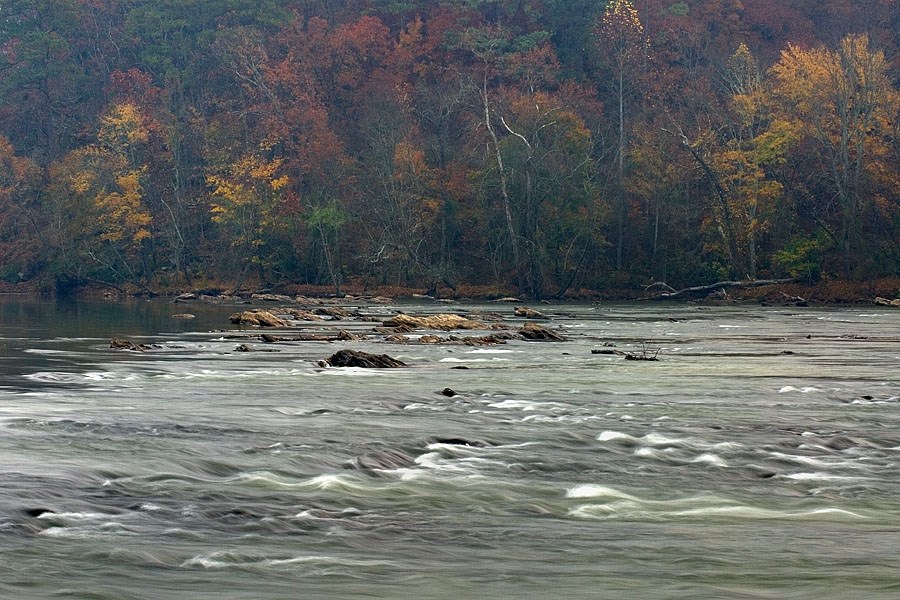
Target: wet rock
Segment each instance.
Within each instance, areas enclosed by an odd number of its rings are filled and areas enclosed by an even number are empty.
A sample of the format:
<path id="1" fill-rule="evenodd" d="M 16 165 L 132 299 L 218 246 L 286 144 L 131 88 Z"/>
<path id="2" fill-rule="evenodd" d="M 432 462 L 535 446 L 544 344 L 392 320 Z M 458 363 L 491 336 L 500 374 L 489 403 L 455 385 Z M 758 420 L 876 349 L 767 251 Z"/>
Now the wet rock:
<path id="1" fill-rule="evenodd" d="M 308 310 L 293 308 L 278 308 L 278 313 L 282 315 L 289 315 L 292 319 L 300 321 L 320 321 L 324 318 L 313 312 Z"/>
<path id="2" fill-rule="evenodd" d="M 152 345 L 148 345 L 123 339 L 111 339 L 109 347 L 115 349 L 142 352 L 153 349 L 158 348 L 160 346 Z"/>
<path id="3" fill-rule="evenodd" d="M 260 334 L 259 338 L 262 342 L 267 343 L 273 343 L 285 341 L 289 341 L 289 338 L 263 333 L 264 334 Z"/>
<path id="4" fill-rule="evenodd" d="M 178 303 L 182 303 L 194 301 L 199 299 L 199 295 L 195 293 L 184 293 L 174 298 L 173 302 Z"/>
<path id="5" fill-rule="evenodd" d="M 359 335 L 343 329 L 338 332 L 336 340 L 339 341 L 358 341 L 366 338 L 365 336 Z"/>
<path id="6" fill-rule="evenodd" d="M 329 317 L 335 320 L 340 320 L 350 318 L 354 316 L 351 312 L 341 307 L 333 306 L 323 307 L 316 308 L 313 312 L 317 315 Z"/>
<path id="7" fill-rule="evenodd" d="M 512 339 L 516 336 L 511 333 L 500 333 L 498 334 L 492 334 L 480 337 L 466 337 L 461 339 L 462 343 L 468 346 L 485 346 L 506 344 L 507 340 Z"/>
<path id="8" fill-rule="evenodd" d="M 566 338 L 560 334 L 541 325 L 529 322 L 520 329 L 519 334 L 523 339 L 530 341 L 550 341 L 557 342 L 566 341 Z"/>
<path id="9" fill-rule="evenodd" d="M 441 314 L 417 317 L 401 313 L 383 322 L 383 326 L 388 327 L 408 327 L 414 329 L 425 329 L 444 330 L 446 331 L 458 329 L 481 329 L 485 328 L 485 324 L 456 314 Z"/>
<path id="10" fill-rule="evenodd" d="M 483 448 L 496 445 L 496 444 L 483 440 L 477 440 L 459 437 L 434 437 L 427 440 L 431 444 L 440 444 L 460 446 Z"/>
<path id="11" fill-rule="evenodd" d="M 522 306 L 518 306 L 514 308 L 514 312 L 515 316 L 522 318 L 541 320 L 548 320 L 549 318 L 543 313 L 534 309 L 528 307 Z"/>
<path id="12" fill-rule="evenodd" d="M 350 367 L 373 368 L 397 368 L 406 366 L 406 364 L 385 354 L 378 355 L 354 350 L 345 349 L 337 352 L 324 361 L 327 365 L 333 367 Z"/>
<path id="13" fill-rule="evenodd" d="M 286 327 L 290 325 L 289 322 L 276 316 L 267 310 L 257 309 L 232 314 L 229 318 L 232 324 L 249 325 L 263 327 Z"/>
<path id="14" fill-rule="evenodd" d="M 240 344 L 233 350 L 236 352 L 280 352 L 276 349 L 265 348 L 267 349 L 258 349 L 246 344 Z"/>
<path id="15" fill-rule="evenodd" d="M 876 297 L 874 301 L 876 305 L 880 306 L 900 308 L 900 298 L 891 300 L 886 298 L 880 297 Z"/>
<path id="16" fill-rule="evenodd" d="M 290 303 L 294 302 L 293 298 L 285 295 L 269 293 L 256 293 L 251 295 L 251 300 L 255 302 L 269 302 Z"/>
<path id="17" fill-rule="evenodd" d="M 453 397 L 458 395 L 454 390 L 448 387 L 443 389 L 440 393 L 444 396 L 449 397 Z"/>

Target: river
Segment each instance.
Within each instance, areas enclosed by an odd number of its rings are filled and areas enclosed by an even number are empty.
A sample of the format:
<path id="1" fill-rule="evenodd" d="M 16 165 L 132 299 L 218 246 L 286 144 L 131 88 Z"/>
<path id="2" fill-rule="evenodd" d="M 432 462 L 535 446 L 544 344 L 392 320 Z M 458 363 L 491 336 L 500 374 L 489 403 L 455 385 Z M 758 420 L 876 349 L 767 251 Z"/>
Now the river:
<path id="1" fill-rule="evenodd" d="M 660 599 L 735 598 L 883 599 L 900 597 L 900 473 L 900 310 L 861 306 L 834 308 L 714 307 L 664 304 L 563 304 L 540 306 L 568 342 L 515 342 L 487 347 L 386 343 L 381 335 L 354 342 L 261 342 L 234 337 L 255 332 L 228 323 L 235 306 L 174 304 L 160 301 L 57 303 L 0 299 L 0 597 L 114 599 L 457 598 L 605 598 Z M 318 362 L 343 347 L 388 354 L 410 365 L 401 369 L 322 368 Z M 431 305 L 399 306 L 410 314 L 471 310 L 501 312 L 514 324 L 511 305 Z M 110 339 L 123 337 L 153 346 L 144 353 L 110 349 Z M 399 307 L 362 304 L 355 308 L 374 319 L 390 316 Z M 340 326 L 364 334 L 378 323 L 348 320 Z M 657 361 L 631 361 L 609 350 L 657 356 Z M 236 352 L 242 342 L 258 352 Z"/>

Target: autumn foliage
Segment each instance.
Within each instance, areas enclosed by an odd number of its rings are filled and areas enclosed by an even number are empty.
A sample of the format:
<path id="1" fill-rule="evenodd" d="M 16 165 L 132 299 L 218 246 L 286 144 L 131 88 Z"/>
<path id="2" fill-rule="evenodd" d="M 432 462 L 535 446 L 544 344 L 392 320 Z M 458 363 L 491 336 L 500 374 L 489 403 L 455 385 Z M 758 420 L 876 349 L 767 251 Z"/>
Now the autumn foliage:
<path id="1" fill-rule="evenodd" d="M 900 16 L 891 0 L 873 0 L 861 12 L 842 0 L 817 2 L 610 0 L 606 2 L 540 0 L 435 2 L 263 0 L 14 0 L 3 3 L 0 42 L 0 279 L 50 290 L 96 281 L 160 291 L 214 281 L 234 288 L 299 284 L 453 290 L 477 286 L 538 297 L 614 288 L 639 289 L 657 280 L 676 286 L 733 278 L 867 279 L 900 276 Z"/>

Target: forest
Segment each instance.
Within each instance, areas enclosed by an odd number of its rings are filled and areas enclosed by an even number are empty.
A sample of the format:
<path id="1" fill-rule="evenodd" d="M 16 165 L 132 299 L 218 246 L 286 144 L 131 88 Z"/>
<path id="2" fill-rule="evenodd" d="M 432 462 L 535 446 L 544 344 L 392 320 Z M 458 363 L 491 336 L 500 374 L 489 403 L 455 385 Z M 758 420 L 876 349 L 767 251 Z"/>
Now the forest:
<path id="1" fill-rule="evenodd" d="M 535 298 L 561 298 L 589 291 L 637 289 L 659 281 L 673 287 L 770 278 L 855 281 L 900 277 L 900 4 L 895 0 L 378 0 L 0 0 L 0 279 L 7 285 L 60 294 L 89 283 L 146 293 L 220 285 L 232 289 L 309 285 L 331 290 L 401 288 L 448 294 L 467 289 L 497 290 Z"/>

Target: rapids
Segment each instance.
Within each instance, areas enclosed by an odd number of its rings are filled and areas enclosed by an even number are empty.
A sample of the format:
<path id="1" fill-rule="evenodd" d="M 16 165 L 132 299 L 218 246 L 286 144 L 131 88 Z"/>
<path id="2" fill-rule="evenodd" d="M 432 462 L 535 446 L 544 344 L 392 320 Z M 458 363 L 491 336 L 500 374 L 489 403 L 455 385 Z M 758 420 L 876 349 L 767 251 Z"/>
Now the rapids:
<path id="1" fill-rule="evenodd" d="M 446 598 L 615 598 L 658 599 L 735 598 L 883 599 L 900 597 L 896 542 L 900 534 L 900 310 L 870 307 L 814 308 L 716 307 L 663 304 L 565 304 L 541 306 L 568 342 L 511 342 L 489 347 L 386 343 L 381 335 L 364 341 L 259 343 L 240 339 L 256 332 L 227 323 L 234 306 L 168 304 L 162 301 L 122 303 L 46 303 L 0 299 L 0 597 L 121 599 Z M 388 354 L 410 365 L 401 369 L 323 368 L 318 362 L 343 347 Z M 499 311 L 518 324 L 510 305 L 357 306 L 372 318 L 451 311 Z M 144 353 L 111 349 L 110 338 L 130 338 L 153 347 Z M 657 361 L 626 361 L 609 350 L 656 353 Z M 376 323 L 348 320 L 340 327 L 367 334 Z M 276 352 L 236 352 L 239 343 Z M 196 313 L 195 319 L 174 319 L 181 312 Z"/>

